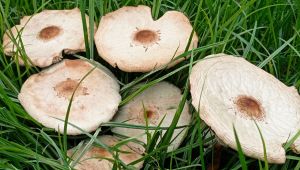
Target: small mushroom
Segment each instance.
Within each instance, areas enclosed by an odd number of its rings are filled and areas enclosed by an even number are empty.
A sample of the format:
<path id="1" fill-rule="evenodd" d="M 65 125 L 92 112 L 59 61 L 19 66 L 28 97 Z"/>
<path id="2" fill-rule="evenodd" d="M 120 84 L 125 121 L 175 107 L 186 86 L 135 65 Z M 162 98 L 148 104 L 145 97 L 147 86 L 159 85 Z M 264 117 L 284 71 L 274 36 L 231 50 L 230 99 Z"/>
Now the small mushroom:
<path id="1" fill-rule="evenodd" d="M 114 158 L 111 153 L 107 150 L 99 146 L 91 146 L 84 154 L 80 159 L 78 163 L 73 167 L 77 170 L 109 170 L 113 169 L 113 162 Z M 122 161 L 127 165 L 132 162 L 142 158 L 141 154 L 135 152 L 131 147 L 132 142 L 129 142 L 115 149 L 119 150 L 118 154 L 118 158 Z M 120 142 L 120 140 L 113 136 L 105 135 L 103 136 L 99 136 L 98 139 L 101 142 L 110 147 L 114 146 Z M 70 149 L 67 153 L 69 157 L 74 160 L 78 158 L 79 154 L 79 153 L 83 151 L 83 149 L 86 145 L 85 144 L 79 148 L 77 147 Z M 137 169 L 141 169 L 143 165 L 143 161 L 141 161 L 133 166 Z"/>
<path id="2" fill-rule="evenodd" d="M 223 143 L 234 149 L 237 149 L 233 128 L 234 124 L 240 142 L 245 155 L 263 160 L 264 158 L 264 152 L 262 140 L 255 122 L 256 122 L 262 133 L 266 148 L 267 159 L 269 163 L 284 163 L 286 159 L 285 151 L 282 145 L 292 138 L 296 134 L 300 127 L 300 97 L 294 87 L 288 87 L 270 74 L 248 62 L 243 57 L 236 57 L 224 54 L 211 55 L 198 62 L 193 68 L 190 77 L 190 81 L 192 100 L 192 104 L 199 112 L 200 116 L 212 129 Z M 299 139 L 294 144 L 296 150 L 300 151 L 299 144 Z"/>
<path id="3" fill-rule="evenodd" d="M 118 105 L 121 100 L 119 92 L 119 86 L 116 78 L 112 76 L 112 73 L 108 74 L 104 70 L 96 68 L 93 70 L 94 66 L 86 61 L 81 60 L 65 60 L 37 74 L 30 76 L 25 82 L 18 97 L 22 105 L 28 113 L 36 120 L 45 126 L 56 130 L 62 133 L 64 130 L 64 122 L 70 100 L 73 93 L 75 91 L 69 116 L 69 122 L 88 132 L 95 130 L 101 123 L 109 121 L 117 111 Z M 72 135 L 82 134 L 82 131 L 68 123 L 67 134 Z M 87 73 L 92 70 L 92 71 L 88 76 Z M 87 77 L 83 79 L 86 74 Z"/>
<path id="4" fill-rule="evenodd" d="M 151 10 L 149 7 L 140 5 L 136 7 L 123 7 L 102 17 L 97 31 L 95 35 L 95 42 L 99 55 L 105 60 L 114 67 L 117 67 L 126 72 L 147 72 L 156 69 L 161 69 L 161 67 L 167 65 L 170 67 L 182 61 L 184 58 L 175 60 L 173 59 L 184 52 L 193 29 L 187 17 L 183 13 L 176 11 L 168 11 L 158 20 L 154 21 L 151 15 Z M 189 49 L 195 48 L 197 47 L 198 37 L 194 32 Z"/>
<path id="5" fill-rule="evenodd" d="M 158 126 L 161 121 L 162 121 L 161 127 L 169 127 L 171 124 L 174 117 L 179 104 L 182 97 L 180 89 L 173 85 L 169 83 L 165 82 L 160 82 L 147 89 L 128 103 L 122 107 L 113 119 L 113 121 L 118 122 L 123 122 L 134 125 L 139 125 L 146 126 L 146 119 L 148 122 L 149 126 Z M 178 148 L 184 138 L 188 128 L 180 128 L 175 130 L 172 139 L 175 139 L 168 148 L 168 151 L 172 151 Z M 145 133 L 145 129 L 132 129 L 126 128 L 116 127 L 111 130 L 115 133 L 122 134 L 131 137 L 137 136 Z M 177 125 L 178 126 L 184 126 L 188 125 L 191 121 L 191 115 L 189 111 L 187 103 L 186 102 Z M 147 139 L 146 135 L 144 135 L 138 139 L 146 144 Z M 154 132 L 154 130 L 149 130 L 150 134 Z M 143 150 L 143 147 L 138 149 Z M 164 129 L 163 134 L 166 132 Z"/>
<path id="6" fill-rule="evenodd" d="M 31 62 L 27 62 L 30 64 L 41 67 L 46 67 L 61 60 L 63 51 L 70 54 L 82 51 L 85 51 L 84 35 L 81 14 L 79 9 L 77 8 L 70 10 L 45 10 L 32 16 L 26 16 L 21 19 L 20 24 L 15 26 L 11 28 L 12 36 L 9 31 L 6 31 L 3 38 L 3 46 L 5 54 L 11 56 L 15 54 L 19 57 L 19 64 L 24 65 L 24 62 L 17 51 L 17 47 L 13 40 L 11 39 L 15 39 L 21 48 L 20 39 L 21 39 L 26 53 Z M 85 15 L 87 22 L 89 16 Z M 88 21 L 86 26 L 89 27 Z"/>

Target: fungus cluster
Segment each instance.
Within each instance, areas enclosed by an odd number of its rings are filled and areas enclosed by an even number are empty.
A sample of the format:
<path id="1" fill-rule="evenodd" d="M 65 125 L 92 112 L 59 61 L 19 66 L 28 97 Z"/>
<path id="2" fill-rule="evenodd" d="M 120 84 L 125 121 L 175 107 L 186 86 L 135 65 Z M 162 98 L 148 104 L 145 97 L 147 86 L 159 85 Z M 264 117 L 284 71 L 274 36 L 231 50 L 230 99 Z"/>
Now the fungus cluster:
<path id="1" fill-rule="evenodd" d="M 46 127 L 54 129 L 60 133 L 64 133 L 64 125 L 67 120 L 67 135 L 77 135 L 96 130 L 101 124 L 111 120 L 135 125 L 166 128 L 170 126 L 177 110 L 182 97 L 180 88 L 166 82 L 160 82 L 145 90 L 119 109 L 119 113 L 115 114 L 121 101 L 120 89 L 117 79 L 108 69 L 96 67 L 86 60 L 80 59 L 75 60 L 63 59 L 63 52 L 71 54 L 85 51 L 83 27 L 80 9 L 76 8 L 71 10 L 45 10 L 32 16 L 26 16 L 22 18 L 20 24 L 13 27 L 4 34 L 3 41 L 4 54 L 16 57 L 21 65 L 27 64 L 47 68 L 36 74 L 30 76 L 23 85 L 18 97 L 20 102 L 29 115 Z M 266 144 L 267 159 L 271 163 L 283 163 L 286 158 L 282 145 L 295 135 L 300 127 L 300 97 L 295 87 L 288 87 L 269 74 L 240 57 L 234 57 L 223 53 L 206 57 L 193 66 L 190 81 L 192 104 L 199 113 L 201 118 L 216 134 L 221 141 L 232 148 L 237 149 L 233 128 L 235 127 L 244 153 L 249 156 L 260 159 L 264 159 L 264 150 L 258 126 L 263 136 Z M 186 51 L 197 47 L 198 39 L 188 19 L 183 13 L 175 11 L 166 12 L 160 19 L 154 20 L 151 15 L 151 9 L 145 5 L 135 7 L 123 7 L 102 17 L 94 37 L 96 47 L 100 56 L 112 66 L 127 72 L 146 72 L 171 67 L 190 56 L 180 56 Z M 68 151 L 68 155 L 72 160 L 80 160 L 74 169 L 112 169 L 115 156 L 126 165 L 136 161 L 135 168 L 140 169 L 143 163 L 139 160 L 145 152 L 144 147 L 131 142 L 120 146 L 121 139 L 115 136 L 102 135 L 97 139 L 107 147 L 92 145 L 82 154 L 82 148 L 75 147 Z M 177 125 L 185 128 L 175 129 L 168 151 L 172 151 L 178 148 L 184 138 L 187 128 L 191 121 L 191 115 L 186 102 Z M 126 136 L 131 138 L 135 137 L 143 143 L 147 143 L 146 130 L 120 127 L 115 127 L 111 130 L 116 134 Z M 293 151 L 300 152 L 300 140 L 296 140 L 293 145 Z M 22 56 L 21 50 L 25 51 L 26 57 Z M 154 130 L 148 130 L 152 135 Z M 163 135 L 167 130 L 162 130 Z M 89 16 L 85 15 L 87 21 Z"/>
<path id="2" fill-rule="evenodd" d="M 65 132 L 69 135 L 77 135 L 91 132 L 95 130 L 103 123 L 110 121 L 117 111 L 121 98 L 119 92 L 120 88 L 116 77 L 107 69 L 103 67 L 98 67 L 83 59 L 72 60 L 63 58 L 63 53 L 71 54 L 85 51 L 84 34 L 80 9 L 76 8 L 71 10 L 45 10 L 31 16 L 26 16 L 22 18 L 19 24 L 6 31 L 3 40 L 3 47 L 6 55 L 13 56 L 20 65 L 38 66 L 45 69 L 38 73 L 30 76 L 24 83 L 18 97 L 21 104 L 31 117 L 43 125 L 61 133 Z M 97 31 L 94 38 L 97 49 L 101 57 L 114 67 L 118 66 L 121 70 L 129 72 L 145 72 L 173 66 L 183 60 L 185 56 L 177 59 L 176 57 L 184 52 L 192 34 L 192 38 L 188 49 L 196 48 L 198 40 L 187 17 L 182 13 L 175 11 L 168 12 L 158 20 L 154 21 L 151 15 L 151 9 L 145 5 L 135 7 L 124 7 L 102 17 Z M 181 91 L 173 85 L 166 82 L 161 82 L 146 90 L 122 108 L 113 121 L 125 122 L 145 126 L 145 121 L 149 120 L 151 126 L 158 126 L 161 121 L 161 127 L 165 128 L 170 126 L 181 98 Z M 76 146 L 68 151 L 69 158 L 80 160 L 74 169 L 113 169 L 113 159 L 117 158 L 127 165 L 141 158 L 145 151 L 143 147 L 135 143 L 130 142 L 125 145 L 120 146 L 121 139 L 114 136 L 101 135 L 98 140 L 108 147 L 93 145 L 83 153 Z M 180 145 L 187 129 L 176 129 L 172 138 L 174 141 L 168 150 L 174 150 Z M 117 133 L 123 133 L 130 138 L 146 132 L 143 130 L 115 128 L 112 130 Z M 189 124 L 191 117 L 186 103 L 177 126 L 185 126 Z M 138 169 L 142 168 L 143 162 L 139 160 L 136 164 L 130 165 Z M 138 139 L 145 143 L 145 135 Z M 84 15 L 85 19 L 89 20 L 88 16 Z"/>

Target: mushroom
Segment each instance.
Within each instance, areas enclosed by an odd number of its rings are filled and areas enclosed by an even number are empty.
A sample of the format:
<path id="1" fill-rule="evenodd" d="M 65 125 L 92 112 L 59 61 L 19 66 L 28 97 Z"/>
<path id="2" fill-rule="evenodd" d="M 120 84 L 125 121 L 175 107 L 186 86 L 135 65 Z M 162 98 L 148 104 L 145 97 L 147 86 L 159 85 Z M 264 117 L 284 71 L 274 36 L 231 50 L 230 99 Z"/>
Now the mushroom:
<path id="1" fill-rule="evenodd" d="M 151 15 L 151 10 L 149 7 L 140 5 L 136 7 L 123 7 L 102 17 L 95 36 L 95 42 L 99 55 L 105 60 L 114 67 L 117 67 L 126 72 L 147 72 L 156 69 L 160 69 L 168 64 L 168 67 L 174 66 L 185 58 L 175 59 L 176 57 L 184 52 L 193 29 L 187 17 L 183 13 L 176 11 L 168 11 L 158 20 L 154 21 Z M 196 33 L 194 33 L 192 37 L 191 43 L 188 49 L 196 48 L 198 40 Z"/>
<path id="2" fill-rule="evenodd" d="M 190 81 L 192 100 L 192 104 L 199 112 L 200 116 L 212 129 L 223 143 L 234 149 L 237 149 L 234 133 L 233 124 L 235 128 L 242 148 L 245 155 L 263 160 L 264 158 L 264 150 L 262 140 L 258 128 L 259 127 L 265 142 L 267 159 L 269 163 L 284 163 L 286 159 L 285 151 L 282 145 L 292 138 L 296 134 L 300 127 L 300 98 L 297 90 L 293 87 L 288 87 L 270 74 L 248 62 L 244 58 L 223 54 L 211 55 L 200 61 L 193 67 L 190 77 Z M 295 150 L 300 151 L 299 139 L 294 144 Z"/>
<path id="3" fill-rule="evenodd" d="M 149 126 L 158 126 L 162 120 L 160 127 L 169 127 L 171 124 L 176 112 L 178 106 L 180 102 L 182 97 L 180 89 L 173 85 L 169 83 L 165 82 L 160 82 L 147 89 L 137 96 L 127 104 L 120 108 L 119 112 L 113 119 L 113 121 L 118 122 L 123 122 L 134 125 L 139 125 L 146 126 L 146 119 Z M 130 137 L 139 136 L 139 140 L 145 143 L 147 142 L 147 137 L 144 129 L 137 129 L 116 127 L 111 130 L 115 133 L 124 135 L 125 134 Z M 175 130 L 172 139 L 173 141 L 168 148 L 168 151 L 172 151 L 178 148 L 184 138 L 188 128 L 179 128 Z M 188 125 L 191 121 L 191 116 L 187 103 L 185 103 L 184 108 L 182 112 L 179 120 L 177 126 L 184 126 Z M 154 132 L 154 130 L 149 130 L 150 134 Z M 143 148 L 137 148 L 139 149 L 143 151 Z M 163 134 L 167 131 L 163 130 Z"/>
<path id="4" fill-rule="evenodd" d="M 30 76 L 25 82 L 18 97 L 22 105 L 28 113 L 31 116 L 46 127 L 53 128 L 57 131 L 63 133 L 64 129 L 64 122 L 73 91 L 75 91 L 69 115 L 69 123 L 74 124 L 67 126 L 67 134 L 72 135 L 82 134 L 84 132 L 73 126 L 74 125 L 89 133 L 90 132 L 96 129 L 101 123 L 109 121 L 115 113 L 121 100 L 119 92 L 119 85 L 116 79 L 111 73 L 107 74 L 108 71 L 96 68 L 86 61 L 78 59 L 78 60 L 65 60 L 37 74 Z M 87 75 L 88 77 L 82 78 Z"/>
<path id="5" fill-rule="evenodd" d="M 83 155 L 79 160 L 79 162 L 73 167 L 77 170 L 100 170 L 98 169 L 105 170 L 109 170 L 113 169 L 113 162 L 114 158 L 111 153 L 107 150 L 99 146 L 91 146 Z M 132 142 L 127 142 L 129 143 L 124 144 L 117 148 L 115 149 L 119 151 L 118 154 L 118 158 L 122 161 L 127 165 L 132 162 L 142 158 L 141 154 L 135 152 L 131 147 Z M 115 146 L 121 142 L 118 138 L 114 137 L 115 136 L 103 135 L 105 136 L 100 136 L 99 135 L 98 140 L 104 144 L 110 147 L 114 147 Z M 80 147 L 76 147 L 69 150 L 68 149 L 67 155 L 73 159 L 73 160 L 78 159 L 78 157 L 83 150 L 86 145 L 87 144 L 85 144 Z M 136 169 L 141 169 L 143 165 L 143 161 L 133 165 Z"/>
<path id="6" fill-rule="evenodd" d="M 3 46 L 5 54 L 11 56 L 15 54 L 18 56 L 19 64 L 23 65 L 25 64 L 19 53 L 16 53 L 18 48 L 12 39 L 15 39 L 21 48 L 20 40 L 22 40 L 25 52 L 30 60 L 29 64 L 41 67 L 46 67 L 61 60 L 63 51 L 66 53 L 70 54 L 78 52 L 85 51 L 84 35 L 81 14 L 79 9 L 76 8 L 71 10 L 45 10 L 32 16 L 26 16 L 21 19 L 20 24 L 15 26 L 11 28 L 12 36 L 9 32 L 11 31 L 6 31 L 3 38 Z M 85 14 L 86 20 L 88 20 L 88 16 Z M 87 23 L 87 27 L 89 27 L 88 22 Z"/>

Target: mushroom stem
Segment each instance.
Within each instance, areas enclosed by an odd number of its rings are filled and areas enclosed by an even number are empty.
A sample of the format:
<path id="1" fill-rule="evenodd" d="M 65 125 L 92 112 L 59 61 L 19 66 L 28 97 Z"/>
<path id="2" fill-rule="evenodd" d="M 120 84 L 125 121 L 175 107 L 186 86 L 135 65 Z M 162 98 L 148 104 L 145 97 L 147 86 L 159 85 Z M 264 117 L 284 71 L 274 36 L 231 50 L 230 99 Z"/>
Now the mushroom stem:
<path id="1" fill-rule="evenodd" d="M 223 146 L 221 144 L 217 143 L 214 146 L 213 153 L 213 157 L 211 165 L 210 163 L 207 169 L 210 170 L 216 170 L 220 169 L 221 162 L 222 158 L 222 154 Z"/>

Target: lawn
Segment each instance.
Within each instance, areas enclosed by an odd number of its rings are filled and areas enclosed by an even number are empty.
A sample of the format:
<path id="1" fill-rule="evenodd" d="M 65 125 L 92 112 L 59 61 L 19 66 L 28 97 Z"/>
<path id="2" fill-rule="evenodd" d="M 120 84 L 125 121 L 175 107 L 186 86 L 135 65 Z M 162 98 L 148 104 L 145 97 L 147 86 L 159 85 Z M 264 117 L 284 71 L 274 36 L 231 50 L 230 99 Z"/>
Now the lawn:
<path id="1" fill-rule="evenodd" d="M 88 45 L 85 53 L 78 53 L 74 55 L 64 54 L 64 58 L 74 59 L 81 57 L 96 61 L 109 68 L 118 79 L 121 87 L 120 91 L 122 98 L 121 107 L 130 101 L 137 95 L 158 82 L 165 80 L 179 87 L 183 93 L 182 102 L 189 102 L 193 122 L 188 127 L 188 132 L 183 142 L 178 149 L 173 152 L 166 152 L 166 147 L 170 141 L 165 136 L 157 146 L 153 146 L 163 128 L 158 128 L 157 135 L 149 138 L 149 142 L 146 146 L 147 152 L 140 161 L 144 161 L 143 169 L 207 169 L 213 165 L 215 169 L 300 169 L 300 157 L 292 152 L 290 148 L 285 148 L 287 152 L 287 159 L 285 164 L 277 165 L 247 157 L 243 154 L 227 147 L 220 147 L 218 141 L 210 128 L 200 119 L 199 114 L 191 105 L 191 96 L 189 92 L 189 74 L 192 64 L 208 55 L 218 53 L 224 53 L 243 57 L 250 62 L 270 73 L 288 86 L 295 86 L 299 93 L 300 85 L 300 0 L 153 0 L 91 0 L 86 2 L 82 0 L 67 1 L 59 0 L 0 0 L 0 34 L 1 39 L 0 58 L 0 169 L 69 169 L 70 160 L 66 153 L 68 149 L 80 144 L 82 140 L 89 140 L 97 143 L 96 136 L 103 134 L 112 134 L 111 128 L 117 126 L 131 128 L 146 128 L 132 125 L 111 122 L 102 124 L 95 132 L 77 136 L 70 136 L 59 134 L 52 129 L 43 126 L 28 115 L 18 100 L 18 95 L 23 83 L 29 76 L 42 70 L 41 68 L 25 66 L 19 66 L 18 62 L 4 54 L 2 44 L 2 38 L 6 30 L 19 23 L 22 16 L 35 14 L 45 9 L 70 9 L 78 7 L 88 15 L 94 17 L 97 26 L 103 15 L 125 6 L 147 5 L 152 8 L 152 15 L 155 20 L 168 11 L 175 10 L 183 12 L 189 19 L 199 38 L 198 48 L 185 53 L 180 57 L 189 56 L 192 60 L 188 59 L 171 68 L 145 73 L 127 73 L 112 67 L 99 56 L 93 41 L 86 41 Z M 124 166 L 118 158 L 114 167 L 132 168 L 131 166 Z M 177 116 L 181 114 L 182 104 L 177 109 Z M 174 128 L 170 128 L 166 135 L 173 132 Z M 93 23 L 92 20 L 84 22 Z M 92 32 L 92 29 L 86 30 Z"/>

